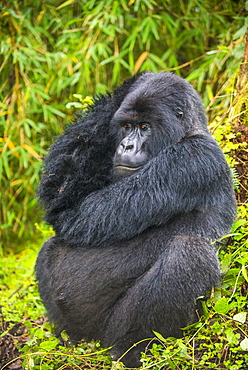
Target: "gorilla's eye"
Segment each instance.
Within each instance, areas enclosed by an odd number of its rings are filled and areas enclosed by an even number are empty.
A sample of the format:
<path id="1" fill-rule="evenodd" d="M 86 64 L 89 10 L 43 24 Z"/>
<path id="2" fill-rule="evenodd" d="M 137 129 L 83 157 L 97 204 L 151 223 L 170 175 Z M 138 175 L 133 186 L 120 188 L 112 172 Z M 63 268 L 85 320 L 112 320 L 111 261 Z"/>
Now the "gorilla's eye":
<path id="1" fill-rule="evenodd" d="M 126 129 L 124 130 L 128 130 L 132 129 L 132 125 L 129 123 L 123 123 L 122 126 L 122 128 Z"/>
<path id="2" fill-rule="evenodd" d="M 149 124 L 145 123 L 140 123 L 140 130 L 145 131 L 149 129 Z"/>

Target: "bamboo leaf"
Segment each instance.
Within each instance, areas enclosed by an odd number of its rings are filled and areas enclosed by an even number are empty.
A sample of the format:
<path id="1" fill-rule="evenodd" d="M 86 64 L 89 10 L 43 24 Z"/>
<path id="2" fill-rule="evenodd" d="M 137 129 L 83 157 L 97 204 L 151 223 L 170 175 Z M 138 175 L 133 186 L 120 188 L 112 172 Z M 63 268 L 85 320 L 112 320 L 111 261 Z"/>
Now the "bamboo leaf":
<path id="1" fill-rule="evenodd" d="M 74 3 L 76 1 L 74 0 L 68 0 L 66 1 L 60 5 L 56 8 L 58 10 L 63 8 Z"/>
<path id="2" fill-rule="evenodd" d="M 135 75 L 139 70 L 141 67 L 143 63 L 147 57 L 149 53 L 147 52 L 148 51 L 144 52 L 140 55 L 135 64 L 134 69 L 134 70 Z"/>
<path id="3" fill-rule="evenodd" d="M 26 144 L 23 144 L 22 147 L 23 148 L 29 152 L 32 156 L 40 161 L 41 161 L 41 159 L 38 153 L 31 147 Z"/>

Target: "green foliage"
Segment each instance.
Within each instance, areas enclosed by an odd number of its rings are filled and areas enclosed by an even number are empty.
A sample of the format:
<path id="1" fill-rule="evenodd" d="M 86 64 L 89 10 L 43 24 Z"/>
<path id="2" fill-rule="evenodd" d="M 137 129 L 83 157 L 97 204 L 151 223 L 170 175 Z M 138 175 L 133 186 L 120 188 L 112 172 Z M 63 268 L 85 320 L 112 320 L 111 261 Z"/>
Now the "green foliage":
<path id="1" fill-rule="evenodd" d="M 240 62 L 243 55 L 248 22 L 247 3 L 233 1 L 199 0 L 182 1 L 138 0 L 81 0 L 68 0 L 57 4 L 51 1 L 1 0 L 0 5 L 0 137 L 1 151 L 0 166 L 2 217 L 2 238 L 4 250 L 18 252 L 18 245 L 28 239 L 28 248 L 16 254 L 5 255 L 0 261 L 1 313 L 1 336 L 6 336 L 18 347 L 23 369 L 121 369 L 125 368 L 118 362 L 110 365 L 110 359 L 96 342 L 68 347 L 63 346 L 54 335 L 54 328 L 46 321 L 44 308 L 39 297 L 33 272 L 38 246 L 54 232 L 44 224 L 36 224 L 41 218 L 34 195 L 38 184 L 42 158 L 56 135 L 60 133 L 76 111 L 85 107 L 92 102 L 91 96 L 111 90 L 125 79 L 140 71 L 147 69 L 154 71 L 172 71 L 188 79 L 202 96 L 210 119 L 210 129 L 220 144 L 233 170 L 235 186 L 238 194 L 243 190 L 240 174 L 236 169 L 241 165 L 243 157 L 238 159 L 237 152 L 247 153 L 247 139 L 239 140 L 243 134 L 234 128 L 241 123 L 247 126 L 248 92 L 247 82 L 240 90 L 236 91 Z M 152 353 L 142 355 L 143 368 L 177 370 L 198 369 L 245 370 L 248 362 L 248 321 L 247 317 L 248 281 L 248 244 L 247 203 L 239 205 L 239 219 L 234 225 L 228 245 L 221 243 L 219 249 L 222 270 L 225 275 L 220 287 L 213 292 L 208 300 L 202 303 L 204 315 L 199 322 L 185 329 L 184 339 L 163 338 L 159 333 L 155 333 L 162 345 L 153 344 Z M 34 248 L 29 242 L 35 236 L 39 241 Z M 66 333 L 62 333 L 63 342 L 69 342 Z"/>
<path id="2" fill-rule="evenodd" d="M 226 94 L 221 100 L 222 109 L 229 109 L 233 98 L 233 88 L 244 49 L 244 39 L 247 22 L 247 11 L 234 1 L 224 2 L 193 0 L 184 2 L 148 0 L 66 1 L 59 5 L 50 1 L 42 1 L 16 0 L 11 2 L 2 0 L 0 9 L 0 48 L 2 56 L 0 60 L 0 137 L 1 149 L 0 168 L 2 196 L 2 219 L 3 245 L 5 250 L 15 247 L 25 240 L 25 236 L 37 238 L 37 233 L 33 225 L 40 217 L 34 196 L 39 179 L 41 159 L 57 134 L 62 132 L 63 127 L 71 118 L 74 109 L 82 108 L 78 96 L 83 97 L 105 92 L 137 72 L 145 69 L 173 71 L 187 78 L 202 95 L 211 117 L 220 112 L 220 94 Z"/>
<path id="3" fill-rule="evenodd" d="M 4 320 L 10 322 L 20 322 L 24 316 L 33 319 L 35 319 L 45 312 L 42 306 L 37 289 L 36 285 L 33 278 L 34 263 L 37 256 L 37 250 L 30 246 L 28 250 L 16 255 L 9 255 L 0 259 L 0 276 L 1 298 L 1 304 L 4 304 L 1 309 Z"/>
<path id="4" fill-rule="evenodd" d="M 219 245 L 219 255 L 224 276 L 220 287 L 215 289 L 207 301 L 202 301 L 204 314 L 198 322 L 185 329 L 185 337 L 180 339 L 168 338 L 164 339 L 159 333 L 153 333 L 161 343 L 160 345 L 154 343 L 151 352 L 142 355 L 142 364 L 141 369 L 196 370 L 214 369 L 233 370 L 245 370 L 248 362 L 248 315 L 247 311 L 248 291 L 248 223 L 247 219 L 248 209 L 247 205 L 241 205 L 239 209 L 239 218 L 234 225 L 230 235 L 227 235 Z M 67 346 L 69 339 L 65 332 L 61 334 L 64 345 L 54 336 L 54 328 L 45 319 L 45 312 L 37 291 L 37 287 L 33 274 L 37 248 L 29 245 L 27 249 L 18 254 L 10 254 L 2 258 L 0 262 L 1 310 L 1 324 L 2 332 L 0 336 L 9 335 L 16 343 L 20 353 L 11 362 L 17 361 L 17 358 L 22 359 L 22 368 L 29 370 L 76 369 L 109 369 L 116 370 L 125 368 L 119 361 L 110 365 L 110 360 L 106 351 L 101 349 L 99 343 L 87 343 L 83 342 L 78 346 Z M 44 225 L 37 225 L 37 229 L 47 238 L 51 235 L 51 229 Z M 3 369 L 7 369 L 7 362 L 4 363 Z"/>

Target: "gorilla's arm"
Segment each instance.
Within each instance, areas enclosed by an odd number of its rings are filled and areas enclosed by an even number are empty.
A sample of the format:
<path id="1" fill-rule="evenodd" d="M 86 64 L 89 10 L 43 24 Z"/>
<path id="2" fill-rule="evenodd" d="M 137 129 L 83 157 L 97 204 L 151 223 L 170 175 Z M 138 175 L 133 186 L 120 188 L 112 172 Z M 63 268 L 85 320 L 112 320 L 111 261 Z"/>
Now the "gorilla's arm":
<path id="1" fill-rule="evenodd" d="M 54 225 L 57 219 L 57 215 L 63 210 L 71 208 L 75 206 L 89 194 L 108 185 L 112 179 L 112 170 L 113 164 L 112 160 L 116 146 L 116 134 L 115 130 L 109 130 L 111 119 L 118 108 L 134 82 L 141 76 L 138 74 L 124 82 L 120 87 L 116 89 L 113 95 L 106 95 L 96 98 L 93 105 L 81 117 L 77 117 L 77 121 L 73 125 L 69 125 L 66 129 L 64 134 L 59 136 L 56 141 L 52 146 L 44 162 L 44 173 L 37 194 L 46 211 L 46 219 L 49 224 Z"/>
<path id="2" fill-rule="evenodd" d="M 90 194 L 76 207 L 64 210 L 57 214 L 56 221 L 53 225 L 55 230 L 66 242 L 81 245 L 99 246 L 107 242 L 129 239 L 142 232 L 149 227 L 163 224 L 171 219 L 176 215 L 193 211 L 203 211 L 206 215 L 211 214 L 211 227 L 216 230 L 212 235 L 217 238 L 228 230 L 234 219 L 234 200 L 230 173 L 221 150 L 210 136 L 201 135 L 185 139 L 162 152 L 154 158 L 138 173 Z M 199 225 L 200 229 L 208 225 Z"/>
<path id="3" fill-rule="evenodd" d="M 67 127 L 64 134 L 59 136 L 53 145 L 44 161 L 44 173 L 41 180 L 37 194 L 46 211 L 46 219 L 49 224 L 53 225 L 57 220 L 57 216 L 62 210 L 66 210 L 74 207 L 88 195 L 93 192 L 107 186 L 110 182 L 112 165 L 112 158 L 114 154 L 114 141 L 109 134 L 109 123 L 116 109 L 113 105 L 113 99 L 107 97 L 102 97 L 88 113 L 85 117 L 81 117 L 76 123 Z"/>

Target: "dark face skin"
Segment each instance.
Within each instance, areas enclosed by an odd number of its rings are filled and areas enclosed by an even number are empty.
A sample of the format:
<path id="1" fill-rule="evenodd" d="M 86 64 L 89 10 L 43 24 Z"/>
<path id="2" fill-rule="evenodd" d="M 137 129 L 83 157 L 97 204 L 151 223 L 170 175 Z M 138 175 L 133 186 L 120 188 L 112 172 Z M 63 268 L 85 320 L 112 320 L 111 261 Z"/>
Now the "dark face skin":
<path id="1" fill-rule="evenodd" d="M 123 177 L 129 176 L 137 172 L 149 161 L 150 155 L 148 149 L 148 145 L 149 139 L 151 135 L 151 127 L 149 123 L 145 122 L 132 123 L 128 122 L 121 122 L 120 125 L 120 136 L 122 139 L 117 148 L 115 153 L 114 160 L 114 175 L 115 179 L 119 179 Z"/>

